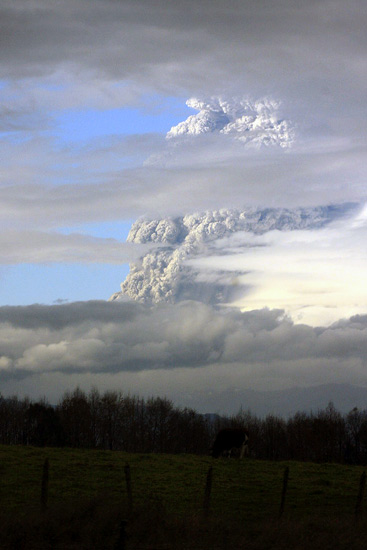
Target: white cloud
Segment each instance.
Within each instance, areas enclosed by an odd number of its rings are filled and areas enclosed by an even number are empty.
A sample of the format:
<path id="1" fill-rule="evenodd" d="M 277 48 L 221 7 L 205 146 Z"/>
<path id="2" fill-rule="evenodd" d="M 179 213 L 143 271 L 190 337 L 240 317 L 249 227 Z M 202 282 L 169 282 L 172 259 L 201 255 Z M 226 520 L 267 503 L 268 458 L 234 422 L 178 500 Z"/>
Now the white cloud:
<path id="1" fill-rule="evenodd" d="M 264 234 L 255 236 L 248 233 L 238 233 L 216 243 L 220 255 L 205 258 L 191 259 L 189 263 L 193 269 L 199 269 L 209 273 L 217 269 L 230 273 L 234 272 L 243 273 L 238 276 L 238 283 L 243 285 L 247 290 L 235 304 L 245 310 L 258 309 L 266 306 L 272 308 L 283 308 L 295 321 L 316 325 L 328 325 L 342 317 L 349 317 L 367 311 L 367 295 L 365 285 L 365 276 L 367 269 L 366 259 L 362 252 L 367 236 L 367 227 L 363 213 L 335 221 L 321 229 L 314 229 L 286 231 L 271 231 Z"/>
<path id="2" fill-rule="evenodd" d="M 192 98 L 186 102 L 188 106 L 199 111 L 197 115 L 192 115 L 186 120 L 171 128 L 167 135 L 167 139 L 176 139 L 182 136 L 197 135 L 209 133 L 219 133 L 233 138 L 245 144 L 257 147 L 275 145 L 285 148 L 290 146 L 294 139 L 294 129 L 289 121 L 280 119 L 278 114 L 279 104 L 275 101 L 267 98 L 255 101 L 247 99 L 239 99 L 216 97 L 211 97 L 208 101 L 204 101 Z"/>

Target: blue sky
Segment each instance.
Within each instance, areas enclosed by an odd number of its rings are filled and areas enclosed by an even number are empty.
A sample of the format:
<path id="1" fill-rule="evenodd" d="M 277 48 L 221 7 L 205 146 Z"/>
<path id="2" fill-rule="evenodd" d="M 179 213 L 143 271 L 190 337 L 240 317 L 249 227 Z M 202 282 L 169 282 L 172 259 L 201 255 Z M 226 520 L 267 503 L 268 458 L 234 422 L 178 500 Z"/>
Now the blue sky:
<path id="1" fill-rule="evenodd" d="M 166 97 L 156 98 L 160 108 L 155 107 L 151 113 L 148 105 L 141 109 L 135 108 L 105 109 L 106 110 L 87 109 L 70 110 L 51 113 L 56 125 L 53 135 L 59 141 L 64 144 L 86 142 L 92 139 L 113 136 L 119 136 L 135 134 L 157 133 L 165 135 L 171 127 L 177 124 L 192 114 L 192 110 L 187 107 L 184 99 Z"/>
<path id="2" fill-rule="evenodd" d="M 60 109 L 56 111 L 42 110 L 42 115 L 48 122 L 46 131 L 40 128 L 40 134 L 45 134 L 54 149 L 70 148 L 75 149 L 93 147 L 107 147 L 110 140 L 123 140 L 126 136 L 152 134 L 164 137 L 170 128 L 192 113 L 182 98 L 152 96 L 141 100 L 142 108 L 130 107 L 107 109 Z M 21 305 L 36 303 L 51 304 L 61 299 L 67 301 L 98 299 L 108 299 L 111 294 L 119 289 L 119 285 L 125 278 L 129 269 L 128 264 L 114 265 L 103 263 L 81 264 L 76 261 L 65 263 L 45 262 L 37 264 L 20 263 L 1 268 L 0 305 Z M 114 239 L 118 241 L 125 241 L 134 219 L 116 219 L 107 221 L 83 223 L 82 219 L 78 224 L 57 226 L 57 232 L 67 235 L 75 233 L 92 236 L 103 239 Z M 33 139 L 32 131 L 16 131 L 2 132 L 2 141 L 14 145 L 15 151 L 18 144 Z M 60 163 L 56 168 L 58 176 L 57 182 L 71 184 L 75 183 Z M 62 90 L 62 86 L 56 87 L 45 85 L 45 89 L 49 92 Z M 10 83 L 2 80 L 0 90 L 6 90 Z M 125 168 L 130 165 L 125 159 L 122 164 Z M 106 154 L 106 162 L 110 161 Z"/>
<path id="3" fill-rule="evenodd" d="M 128 264 L 117 265 L 95 264 L 90 265 L 50 263 L 45 265 L 25 264 L 0 268 L 1 291 L 0 296 L 2 305 L 24 305 L 37 303 L 44 304 L 50 304 L 67 301 L 90 300 L 107 300 L 114 291 L 118 290 L 121 282 L 126 276 L 129 270 Z"/>

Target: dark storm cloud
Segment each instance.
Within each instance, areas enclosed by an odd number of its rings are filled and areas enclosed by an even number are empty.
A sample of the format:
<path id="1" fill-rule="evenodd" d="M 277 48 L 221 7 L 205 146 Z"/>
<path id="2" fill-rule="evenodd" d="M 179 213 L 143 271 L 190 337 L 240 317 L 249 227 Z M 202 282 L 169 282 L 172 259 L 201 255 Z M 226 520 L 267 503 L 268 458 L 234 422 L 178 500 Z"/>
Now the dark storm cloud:
<path id="1" fill-rule="evenodd" d="M 122 323 L 127 320 L 131 320 L 135 318 L 137 313 L 142 309 L 140 305 L 134 302 L 127 304 L 119 304 L 96 300 L 98 301 L 78 302 L 74 302 L 69 304 L 55 305 L 49 305 L 35 304 L 27 306 L 0 306 L 0 323 L 8 324 L 15 328 L 30 329 L 48 328 L 51 330 L 59 330 L 67 327 L 85 323 L 96 322 L 113 323 L 117 322 Z"/>
<path id="2" fill-rule="evenodd" d="M 78 1 L 2 1 L 0 13 L 0 60 L 4 76 L 36 76 L 52 72 L 60 66 L 71 66 L 102 74 L 113 79 L 138 78 L 163 87 L 171 86 L 202 85 L 196 80 L 204 71 L 210 87 L 231 70 L 234 80 L 265 86 L 275 81 L 275 86 L 304 85 L 306 95 L 310 86 L 319 87 L 321 81 L 328 79 L 330 88 L 324 88 L 323 93 L 332 97 L 337 87 L 353 87 L 362 80 L 366 70 L 364 60 L 366 44 L 365 25 L 365 3 L 359 0 L 344 3 L 338 0 L 314 2 L 300 2 L 286 1 L 274 2 L 251 0 L 240 2 L 233 0 L 224 3 L 218 0 L 199 2 L 192 0 L 174 3 L 165 1 Z M 343 84 L 343 77 L 355 77 Z"/>
<path id="3" fill-rule="evenodd" d="M 59 1 L 29 1 L 3 2 L 0 13 L 1 26 L 0 59 L 6 71 L 5 76 L 40 76 L 52 72 L 60 66 L 86 70 L 106 75 L 111 78 L 128 78 L 144 70 L 148 72 L 150 63 L 164 64 L 173 58 L 172 53 L 164 45 L 168 37 L 179 46 L 180 40 L 179 30 L 187 30 L 187 24 L 181 25 L 180 21 L 183 9 L 167 9 L 167 5 L 150 2 L 145 3 L 104 1 L 76 2 L 67 0 Z M 186 45 L 181 42 L 181 58 L 190 51 L 194 52 L 194 44 Z"/>
<path id="4" fill-rule="evenodd" d="M 194 302 L 184 302 L 176 306 L 167 305 L 148 307 L 133 303 L 81 302 L 54 306 L 0 307 L 0 362 L 1 376 L 7 380 L 35 375 L 39 376 L 49 373 L 77 373 L 92 377 L 102 373 L 111 374 L 156 372 L 156 376 L 171 378 L 171 372 L 178 372 L 175 384 L 188 384 L 191 379 L 203 380 L 212 372 L 212 385 L 228 387 L 229 380 L 237 380 L 241 387 L 255 387 L 267 380 L 275 380 L 278 388 L 292 380 L 293 384 L 306 385 L 322 381 L 346 382 L 348 377 L 358 383 L 367 383 L 367 317 L 362 316 L 325 328 L 314 328 L 304 325 L 295 325 L 279 310 L 262 310 L 245 313 L 230 310 L 222 311 Z"/>

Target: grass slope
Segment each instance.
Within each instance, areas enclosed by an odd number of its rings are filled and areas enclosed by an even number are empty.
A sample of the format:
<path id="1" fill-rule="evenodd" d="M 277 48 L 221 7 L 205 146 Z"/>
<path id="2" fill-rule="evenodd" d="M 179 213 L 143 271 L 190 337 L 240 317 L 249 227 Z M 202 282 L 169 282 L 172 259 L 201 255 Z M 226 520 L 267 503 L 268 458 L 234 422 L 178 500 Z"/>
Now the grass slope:
<path id="1" fill-rule="evenodd" d="M 118 534 L 120 519 L 128 517 L 127 498 L 124 470 L 126 462 L 130 465 L 133 493 L 134 513 L 128 524 L 129 539 L 126 548 L 199 548 L 223 548 L 235 544 L 235 548 L 327 548 L 331 540 L 334 548 L 363 548 L 367 539 L 367 517 L 363 508 L 357 527 L 354 515 L 362 467 L 333 464 L 318 464 L 294 462 L 268 462 L 251 460 L 214 460 L 209 457 L 185 455 L 131 454 L 116 452 L 88 450 L 0 446 L 0 548 L 113 548 Z M 42 470 L 45 458 L 49 459 L 49 485 L 48 510 L 43 515 L 40 511 L 40 503 Z M 213 466 L 212 490 L 209 517 L 203 521 L 202 508 L 206 476 L 210 466 Z M 279 521 L 278 516 L 285 465 L 289 467 L 289 478 L 283 519 Z M 289 542 L 292 546 L 285 545 L 285 537 Z"/>

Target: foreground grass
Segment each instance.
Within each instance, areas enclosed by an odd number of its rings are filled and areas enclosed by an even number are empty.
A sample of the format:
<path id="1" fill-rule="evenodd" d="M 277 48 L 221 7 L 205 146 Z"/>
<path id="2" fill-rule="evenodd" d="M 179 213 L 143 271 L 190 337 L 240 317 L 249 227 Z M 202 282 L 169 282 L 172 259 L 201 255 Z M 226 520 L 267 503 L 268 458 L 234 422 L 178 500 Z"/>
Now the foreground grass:
<path id="1" fill-rule="evenodd" d="M 114 548 L 118 536 L 121 519 L 128 517 L 127 497 L 124 470 L 125 465 L 129 462 L 132 480 L 134 512 L 127 525 L 127 549 L 140 548 L 247 548 L 252 549 L 279 548 L 361 548 L 367 545 L 367 515 L 363 508 L 357 525 L 354 513 L 360 478 L 363 468 L 333 464 L 288 463 L 247 460 L 214 460 L 209 457 L 180 455 L 131 454 L 103 451 L 0 446 L 0 548 L 65 548 Z M 44 514 L 40 510 L 42 468 L 45 458 L 50 459 L 48 507 Z M 210 466 L 214 467 L 209 515 L 204 518 L 202 508 L 206 476 Z M 286 465 L 290 470 L 284 513 L 278 520 L 283 474 Z"/>

